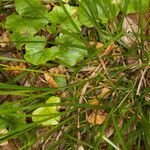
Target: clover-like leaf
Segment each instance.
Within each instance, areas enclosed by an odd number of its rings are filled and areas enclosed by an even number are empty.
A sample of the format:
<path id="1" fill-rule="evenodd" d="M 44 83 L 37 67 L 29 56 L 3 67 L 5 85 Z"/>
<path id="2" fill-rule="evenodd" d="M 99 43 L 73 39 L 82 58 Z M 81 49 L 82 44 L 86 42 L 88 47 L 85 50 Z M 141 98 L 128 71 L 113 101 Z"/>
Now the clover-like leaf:
<path id="1" fill-rule="evenodd" d="M 59 107 L 55 106 L 50 106 L 46 107 L 42 107 L 38 108 L 34 111 L 33 110 L 32 116 L 33 114 L 32 119 L 34 122 L 38 122 L 40 124 L 44 126 L 57 125 L 59 123 L 60 117 L 61 116 L 54 116 L 54 115 L 59 113 L 57 109 Z M 60 102 L 60 98 L 58 97 L 53 96 L 49 98 L 46 102 L 46 104 L 57 103 L 59 103 Z"/>

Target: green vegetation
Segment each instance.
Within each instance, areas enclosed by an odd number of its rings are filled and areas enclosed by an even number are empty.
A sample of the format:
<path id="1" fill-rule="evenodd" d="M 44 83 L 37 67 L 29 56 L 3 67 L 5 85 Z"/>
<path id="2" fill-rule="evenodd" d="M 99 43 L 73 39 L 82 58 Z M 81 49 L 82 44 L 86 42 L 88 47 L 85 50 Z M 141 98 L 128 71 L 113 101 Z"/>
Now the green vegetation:
<path id="1" fill-rule="evenodd" d="M 128 149 L 149 149 L 150 145 L 150 114 L 149 110 L 150 92 L 150 48 L 149 44 L 150 36 L 149 26 L 150 22 L 150 4 L 149 0 L 49 0 L 0 0 L 1 15 L 0 30 L 1 37 L 0 50 L 0 149 L 12 142 L 16 143 L 12 149 L 91 149 L 97 150 L 100 149 Z"/>

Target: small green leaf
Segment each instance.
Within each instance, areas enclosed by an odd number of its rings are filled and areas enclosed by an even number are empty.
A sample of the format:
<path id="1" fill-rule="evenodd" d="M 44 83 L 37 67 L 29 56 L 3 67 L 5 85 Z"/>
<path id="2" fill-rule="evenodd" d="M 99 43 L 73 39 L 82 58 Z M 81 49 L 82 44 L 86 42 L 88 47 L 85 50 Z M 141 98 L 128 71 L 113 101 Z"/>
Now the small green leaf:
<path id="1" fill-rule="evenodd" d="M 65 47 L 60 47 L 60 51 L 57 57 L 60 61 L 61 63 L 67 66 L 74 66 L 77 62 L 81 60 L 87 55 L 87 51 L 79 48 L 73 47 L 69 47 L 63 48 Z"/>
<path id="2" fill-rule="evenodd" d="M 86 45 L 82 42 L 78 35 L 74 36 L 74 37 L 67 35 L 60 35 L 60 36 L 56 38 L 56 42 L 57 42 L 61 45 L 57 46 L 54 46 L 50 48 L 46 48 L 45 50 L 46 40 L 44 36 L 37 36 L 32 39 L 31 37 L 32 42 L 27 43 L 25 47 L 26 49 L 26 53 L 24 56 L 27 61 L 35 65 L 43 64 L 48 61 L 51 60 L 59 60 L 59 62 L 65 65 L 69 66 L 73 66 L 79 61 L 83 59 L 87 54 L 87 50 L 86 50 L 79 47 L 83 47 L 85 48 Z M 69 44 L 69 43 L 77 45 L 77 47 Z"/>
<path id="3" fill-rule="evenodd" d="M 43 36 L 37 36 L 32 39 L 32 43 L 27 43 L 25 47 L 26 49 L 26 54 L 24 56 L 27 61 L 30 62 L 35 65 L 43 64 L 48 61 L 50 60 L 54 60 L 55 56 L 55 55 L 58 51 L 58 49 L 56 48 L 47 48 L 45 49 L 46 42 L 46 38 Z"/>
<path id="4" fill-rule="evenodd" d="M 91 27 L 95 26 L 95 24 L 100 22 L 107 23 L 108 21 L 109 20 L 114 19 L 118 14 L 120 10 L 118 6 L 118 5 L 113 4 L 112 1 L 113 0 L 99 0 L 95 1 L 91 0 L 82 0 L 79 7 L 78 12 L 78 16 L 79 22 L 83 25 L 87 25 L 85 26 Z"/>
<path id="5" fill-rule="evenodd" d="M 55 113 L 59 113 L 58 112 L 48 107 L 41 107 L 37 109 L 31 114 L 33 115 L 32 119 L 34 122 L 38 122 L 42 125 L 45 126 L 56 125 L 60 122 L 58 122 L 60 119 L 60 117 L 53 117 L 53 116 Z M 42 116 L 37 116 L 39 115 L 44 115 Z M 52 113 L 53 115 L 51 115 Z"/>
<path id="6" fill-rule="evenodd" d="M 11 130 L 13 130 L 23 126 L 26 126 L 25 116 L 21 115 L 17 115 L 22 113 L 24 113 L 20 111 L 16 111 L 15 108 L 18 107 L 18 104 L 11 102 L 7 102 L 3 103 L 1 106 L 0 104 L 0 108 L 1 112 L 3 110 L 9 110 L 8 113 L 0 114 L 0 129 L 1 127 L 8 128 Z"/>
<path id="7" fill-rule="evenodd" d="M 82 4 L 81 2 L 77 12 L 78 20 L 80 23 L 80 24 L 84 25 L 88 27 L 93 27 L 94 25 L 91 18 L 89 14 L 90 14 L 88 10 L 88 9 L 84 3 L 84 1 L 82 1 Z"/>
<path id="8" fill-rule="evenodd" d="M 60 28 L 64 29 L 70 32 L 76 32 L 74 33 L 78 32 L 73 25 L 70 20 L 71 19 L 69 19 L 65 20 L 65 21 L 61 23 Z M 76 17 L 74 18 L 73 19 L 74 23 L 75 23 L 77 28 L 81 31 L 81 25 L 77 19 L 77 17 Z"/>
<path id="9" fill-rule="evenodd" d="M 16 11 L 17 11 L 19 15 L 26 16 L 26 17 L 29 16 L 27 17 L 38 18 L 38 17 L 42 18 L 46 17 L 47 13 L 46 14 L 46 9 L 43 4 L 42 4 L 40 0 L 15 0 Z"/>
<path id="10" fill-rule="evenodd" d="M 59 52 L 57 54 L 57 59 L 59 59 L 59 61 L 65 65 L 69 66 L 73 66 L 79 61 L 83 59 L 87 54 L 87 50 L 86 50 L 81 47 L 84 47 L 85 49 L 86 45 L 85 46 L 84 42 L 81 41 L 80 37 L 76 34 L 74 34 L 74 37 L 73 37 L 69 35 L 65 35 L 61 34 L 56 38 L 56 42 L 61 43 L 61 45 L 59 47 Z"/>
<path id="11" fill-rule="evenodd" d="M 13 14 L 7 17 L 6 22 L 6 28 L 11 31 L 16 32 L 20 34 L 26 33 L 29 34 L 34 34 L 40 30 L 42 28 L 49 22 L 47 18 L 48 18 L 48 11 L 47 13 L 46 9 L 41 2 L 42 1 L 36 0 L 15 0 L 16 12 L 17 10 L 18 14 Z"/>
<path id="12" fill-rule="evenodd" d="M 59 36 L 56 37 L 56 42 L 61 43 L 62 46 L 69 46 L 75 44 L 73 45 L 81 46 L 85 47 L 86 45 L 83 41 L 79 36 L 79 35 L 74 33 L 73 35 L 69 35 L 60 33 Z"/>
<path id="13" fill-rule="evenodd" d="M 58 107 L 56 106 L 49 106 L 47 107 L 41 107 L 37 109 L 34 111 L 33 111 L 32 115 L 33 115 L 32 119 L 34 122 L 38 122 L 42 125 L 44 126 L 57 125 L 59 123 L 60 117 L 60 116 L 55 117 L 55 116 L 52 115 L 60 113 L 57 110 Z M 49 98 L 46 102 L 47 104 L 54 103 L 58 103 L 60 102 L 60 98 L 58 97 L 53 96 Z M 40 115 L 42 116 L 37 116 Z"/>
<path id="14" fill-rule="evenodd" d="M 60 98 L 55 96 L 53 96 L 49 98 L 46 102 L 47 103 L 60 103 Z"/>
<path id="15" fill-rule="evenodd" d="M 8 125 L 6 121 L 2 118 L 0 116 L 0 129 L 3 129 L 8 127 Z"/>
<path id="16" fill-rule="evenodd" d="M 65 77 L 57 76 L 55 76 L 53 77 L 56 82 L 60 88 L 61 87 L 62 87 L 67 85 Z"/>
<path id="17" fill-rule="evenodd" d="M 68 17 L 61 6 L 59 6 L 55 5 L 53 9 L 49 14 L 49 18 L 51 23 L 54 24 L 60 24 L 66 20 L 67 18 L 68 20 Z M 77 9 L 76 7 L 68 6 L 70 5 L 66 4 L 64 5 L 70 15 L 72 15 L 76 13 Z"/>
<path id="18" fill-rule="evenodd" d="M 57 35 L 58 34 L 57 29 L 57 25 L 53 24 L 49 26 L 48 24 L 46 27 L 47 31 L 52 34 Z"/>
<path id="19" fill-rule="evenodd" d="M 142 12 L 143 13 L 147 11 L 149 7 L 150 1 L 148 0 L 127 0 L 129 1 L 123 0 L 125 1 L 120 4 L 122 4 L 122 8 L 127 8 L 126 11 L 127 14 L 132 13 Z"/>
<path id="20" fill-rule="evenodd" d="M 8 30 L 21 34 L 35 34 L 37 32 L 49 22 L 43 18 L 33 17 L 35 18 L 29 17 L 23 17 L 19 15 L 13 14 L 9 16 L 8 16 L 6 20 L 6 24 L 5 25 Z"/>
<path id="21" fill-rule="evenodd" d="M 117 5 L 113 3 L 112 4 L 112 0 L 106 0 L 108 1 L 103 0 L 101 1 L 97 1 L 97 5 L 96 3 L 97 7 L 98 17 L 103 23 L 106 23 L 110 20 L 114 20 L 119 13 L 120 9 L 119 7 L 119 3 L 115 2 L 117 3 Z"/>
<path id="22" fill-rule="evenodd" d="M 30 42 L 31 40 L 32 38 L 33 40 L 33 36 L 31 35 L 26 34 L 12 33 L 11 38 L 11 42 L 12 40 L 15 44 L 17 49 L 20 50 L 21 50 L 22 46 L 25 45 L 25 44 Z"/>

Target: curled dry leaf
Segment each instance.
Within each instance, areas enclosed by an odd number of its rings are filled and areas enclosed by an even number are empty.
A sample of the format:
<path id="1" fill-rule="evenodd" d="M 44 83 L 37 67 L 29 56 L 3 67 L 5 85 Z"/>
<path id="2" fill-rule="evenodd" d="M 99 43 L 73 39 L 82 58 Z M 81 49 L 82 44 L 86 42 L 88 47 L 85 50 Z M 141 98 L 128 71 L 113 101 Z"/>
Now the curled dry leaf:
<path id="1" fill-rule="evenodd" d="M 132 13 L 128 14 L 128 17 L 132 19 L 135 24 L 138 25 L 140 21 L 139 19 L 143 20 L 142 21 L 142 28 L 144 32 L 144 34 L 147 34 L 148 32 L 149 25 L 150 19 L 149 21 L 150 15 L 150 10 L 149 10 L 143 14 L 137 13 Z M 141 15 L 143 16 L 140 16 Z"/>
<path id="2" fill-rule="evenodd" d="M 102 110 L 97 110 L 99 111 L 94 110 L 90 115 L 91 116 L 87 117 L 87 121 L 93 125 L 100 125 L 105 121 L 107 117 L 107 113 Z"/>
<path id="3" fill-rule="evenodd" d="M 79 150 L 85 150 L 83 146 L 79 146 L 78 149 Z"/>
<path id="4" fill-rule="evenodd" d="M 104 44 L 100 42 L 96 42 L 96 44 L 94 41 L 90 41 L 88 45 L 90 46 L 88 47 L 91 47 L 95 45 L 96 45 L 96 48 L 97 50 L 103 46 Z"/>
<path id="5" fill-rule="evenodd" d="M 8 44 L 10 41 L 10 36 L 9 32 L 4 32 L 2 35 L 2 42 L 4 43 L 0 43 L 0 46 L 3 48 L 5 48 Z"/>
<path id="6" fill-rule="evenodd" d="M 108 139 L 114 132 L 114 125 L 111 125 L 110 127 L 105 130 L 105 134 Z M 118 128 L 121 129 L 123 125 L 123 119 L 121 119 L 123 118 L 119 119 L 118 124 Z"/>
<path id="7" fill-rule="evenodd" d="M 103 52 L 104 56 L 105 55 L 111 54 L 110 53 L 114 48 L 116 48 L 116 45 L 113 43 L 109 45 Z M 93 46 L 95 44 L 96 45 L 96 49 L 99 50 L 104 44 L 100 42 L 96 42 L 96 43 L 92 41 L 89 42 L 89 47 Z"/>
<path id="8" fill-rule="evenodd" d="M 107 85 L 106 87 L 102 88 L 102 90 L 100 94 L 97 96 L 107 98 L 109 91 L 110 93 L 110 89 Z"/>
<path id="9" fill-rule="evenodd" d="M 114 43 L 110 44 L 104 51 L 103 54 L 106 55 L 110 54 L 113 49 L 116 48 L 116 45 Z"/>
<path id="10" fill-rule="evenodd" d="M 99 101 L 98 99 L 92 99 L 87 102 L 92 105 L 98 106 L 100 102 Z"/>
<path id="11" fill-rule="evenodd" d="M 96 44 L 96 48 L 97 50 L 101 48 L 103 45 L 103 43 L 97 42 Z"/>
<path id="12" fill-rule="evenodd" d="M 8 130 L 6 129 L 0 129 L 0 136 L 3 135 L 7 134 L 8 132 Z M 0 146 L 4 146 L 8 145 L 8 141 L 4 141 L 6 142 L 0 143 Z"/>
<path id="13" fill-rule="evenodd" d="M 58 87 L 58 85 L 53 78 L 53 77 L 46 73 L 44 73 L 45 78 L 48 84 L 52 87 Z"/>
<path id="14" fill-rule="evenodd" d="M 49 73 L 54 74 L 65 74 L 67 70 L 66 69 L 63 65 L 59 65 L 58 67 L 54 67 L 50 69 L 49 68 Z"/>
<path id="15" fill-rule="evenodd" d="M 21 62 L 20 61 L 19 65 L 14 66 L 11 62 L 10 64 L 9 62 L 10 66 L 7 70 L 9 70 L 10 74 L 14 76 L 16 76 L 22 73 L 26 68 L 26 67 L 25 63 Z"/>
<path id="16" fill-rule="evenodd" d="M 69 98 L 70 97 L 70 93 L 67 91 L 62 91 L 61 96 L 63 98 Z"/>
<path id="17" fill-rule="evenodd" d="M 138 33 L 138 26 L 134 21 L 133 19 L 128 16 L 127 15 L 124 19 L 123 24 L 123 30 L 125 33 L 125 35 L 121 37 L 121 39 L 123 42 L 129 46 L 131 46 L 135 44 L 136 42 L 137 44 L 137 40 L 134 34 L 137 33 Z"/>
<path id="18" fill-rule="evenodd" d="M 138 63 L 138 59 L 139 58 L 135 57 L 129 56 L 131 57 L 127 57 L 125 60 L 126 64 L 129 65 L 133 65 Z"/>
<path id="19" fill-rule="evenodd" d="M 59 82 L 56 82 L 59 80 L 54 77 L 52 76 L 54 75 L 48 75 L 50 74 L 46 73 L 44 75 L 47 82 L 51 87 L 58 87 L 62 85 L 59 85 Z M 66 68 L 62 65 L 57 66 L 59 67 L 54 67 L 48 70 L 49 73 L 52 74 L 59 74 L 60 75 L 61 74 L 62 75 L 66 73 Z M 61 79 L 61 82 L 66 81 L 64 80 L 62 81 Z"/>
<path id="20" fill-rule="evenodd" d="M 120 48 L 116 46 L 113 50 L 112 55 L 114 60 L 118 62 L 116 63 L 122 63 L 124 59 L 123 60 L 122 52 Z"/>

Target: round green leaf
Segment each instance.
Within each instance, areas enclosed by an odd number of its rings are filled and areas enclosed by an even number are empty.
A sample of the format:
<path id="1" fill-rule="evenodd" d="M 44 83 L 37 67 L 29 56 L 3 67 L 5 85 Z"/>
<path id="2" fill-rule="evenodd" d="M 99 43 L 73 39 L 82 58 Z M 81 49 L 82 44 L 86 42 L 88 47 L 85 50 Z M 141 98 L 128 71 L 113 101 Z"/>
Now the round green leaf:
<path id="1" fill-rule="evenodd" d="M 44 48 L 46 44 L 46 38 L 43 36 L 37 36 L 33 38 L 32 41 L 32 42 L 26 44 L 25 49 L 26 47 L 26 54 L 24 56 L 27 61 L 35 65 L 43 64 L 50 60 L 53 60 L 54 59 L 56 54 L 58 51 L 58 49 L 56 48 L 46 48 L 46 49 Z"/>
<path id="2" fill-rule="evenodd" d="M 58 107 L 56 106 L 50 106 L 46 107 L 42 107 L 38 108 L 34 111 L 33 110 L 32 116 L 33 114 L 32 119 L 34 122 L 38 122 L 40 124 L 44 126 L 57 125 L 59 123 L 60 117 L 61 116 L 54 116 L 54 114 L 58 114 L 59 112 L 57 110 Z M 58 103 L 60 102 L 60 98 L 55 96 L 53 96 L 49 98 L 45 103 L 47 104 L 54 103 Z"/>

